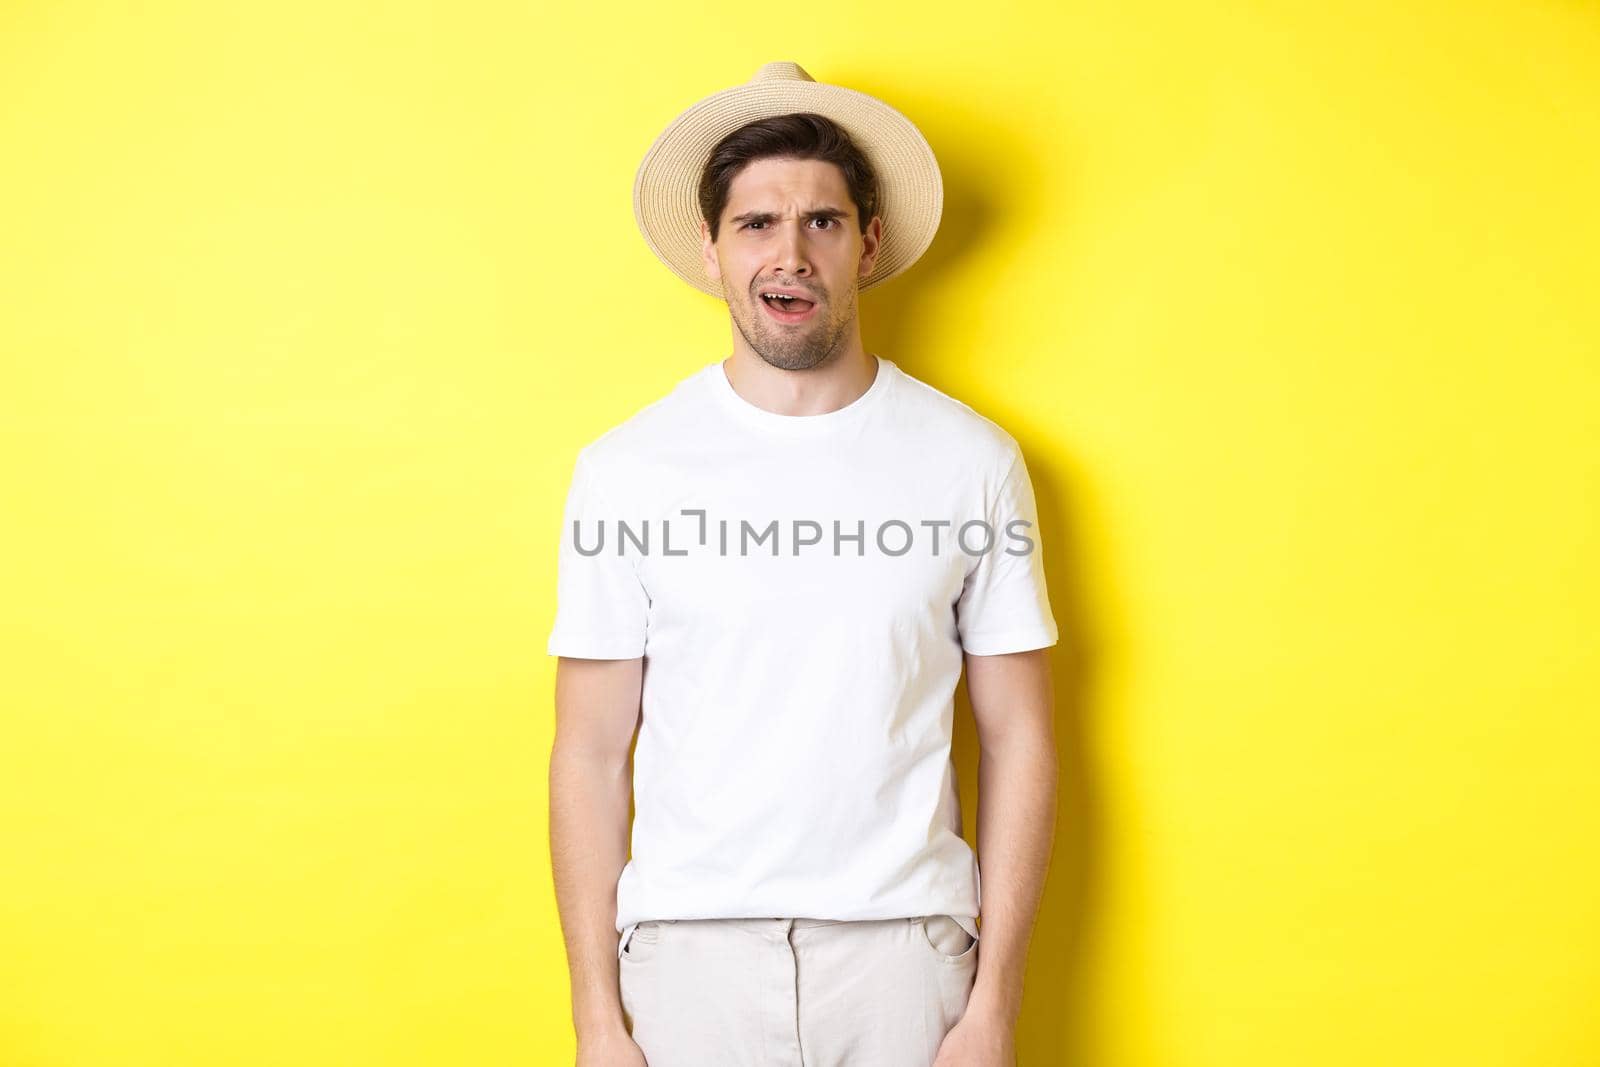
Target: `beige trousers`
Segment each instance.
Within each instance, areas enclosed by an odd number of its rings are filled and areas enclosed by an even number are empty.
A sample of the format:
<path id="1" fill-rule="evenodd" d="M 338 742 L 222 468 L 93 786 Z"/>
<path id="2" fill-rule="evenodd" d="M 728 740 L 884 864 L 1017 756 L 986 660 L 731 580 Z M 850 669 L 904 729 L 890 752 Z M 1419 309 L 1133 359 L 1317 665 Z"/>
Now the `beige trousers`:
<path id="1" fill-rule="evenodd" d="M 619 961 L 621 999 L 627 1026 L 651 1067 L 930 1067 L 942 1039 L 964 1013 L 977 970 L 978 942 L 953 916 L 935 915 L 881 920 L 851 921 L 792 918 L 688 919 L 644 922 L 623 932 Z"/>

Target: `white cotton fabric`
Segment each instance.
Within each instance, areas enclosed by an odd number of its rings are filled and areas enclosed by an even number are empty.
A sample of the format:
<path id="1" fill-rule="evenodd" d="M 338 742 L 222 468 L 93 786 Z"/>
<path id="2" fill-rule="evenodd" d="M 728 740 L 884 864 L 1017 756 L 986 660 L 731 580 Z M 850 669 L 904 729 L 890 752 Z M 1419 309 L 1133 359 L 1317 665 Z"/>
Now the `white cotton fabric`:
<path id="1" fill-rule="evenodd" d="M 876 375 L 867 392 L 845 407 L 822 415 L 783 416 L 752 405 L 733 389 L 718 359 L 579 451 L 563 517 L 551 655 L 602 659 L 644 657 L 641 721 L 634 755 L 632 853 L 617 886 L 616 928 L 623 933 L 642 920 L 800 916 L 847 920 L 952 914 L 976 937 L 980 903 L 977 859 L 963 838 L 951 747 L 955 693 L 965 653 L 991 655 L 1053 646 L 1059 635 L 1047 598 L 1033 487 L 1016 441 L 995 423 L 876 355 Z"/>

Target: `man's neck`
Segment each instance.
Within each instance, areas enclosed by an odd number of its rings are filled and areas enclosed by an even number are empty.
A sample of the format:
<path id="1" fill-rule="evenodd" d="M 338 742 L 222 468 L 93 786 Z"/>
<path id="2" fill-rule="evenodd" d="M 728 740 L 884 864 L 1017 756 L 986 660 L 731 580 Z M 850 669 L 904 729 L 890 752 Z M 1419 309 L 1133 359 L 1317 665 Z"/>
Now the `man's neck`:
<path id="1" fill-rule="evenodd" d="M 737 346 L 731 357 L 722 362 L 722 369 L 735 392 L 749 403 L 775 414 L 790 416 L 806 416 L 824 414 L 846 407 L 860 397 L 871 387 L 878 372 L 876 357 L 864 351 L 858 341 L 852 348 L 814 367 L 795 371 L 774 367 L 742 346 Z"/>

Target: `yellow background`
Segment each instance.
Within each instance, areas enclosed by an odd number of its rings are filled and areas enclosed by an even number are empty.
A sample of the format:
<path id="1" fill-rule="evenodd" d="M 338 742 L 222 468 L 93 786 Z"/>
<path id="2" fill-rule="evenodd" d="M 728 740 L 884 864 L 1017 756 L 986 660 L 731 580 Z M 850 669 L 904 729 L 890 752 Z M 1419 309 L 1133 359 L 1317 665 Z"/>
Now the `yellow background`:
<path id="1" fill-rule="evenodd" d="M 629 206 L 634 167 L 659 130 L 687 105 L 779 58 L 888 100 L 919 123 L 945 166 L 948 205 L 938 241 L 911 273 L 863 298 L 866 345 L 995 419 L 1022 440 L 1036 484 L 1055 611 L 1063 761 L 1062 832 L 1029 972 L 1020 1062 L 1111 1067 L 1600 1065 L 1600 664 L 1600 270 L 1600 9 L 1593 3 L 963 4 L 335 4 L 291 3 L 9 3 L 0 8 L 0 699 L 0 1064 L 4 1067 L 384 1067 L 571 1063 L 567 981 L 548 870 L 544 795 L 554 661 L 546 658 L 561 504 L 576 449 L 730 348 L 726 308 L 673 279 L 638 238 Z M 974 732 L 963 722 L 957 740 L 971 828 Z"/>

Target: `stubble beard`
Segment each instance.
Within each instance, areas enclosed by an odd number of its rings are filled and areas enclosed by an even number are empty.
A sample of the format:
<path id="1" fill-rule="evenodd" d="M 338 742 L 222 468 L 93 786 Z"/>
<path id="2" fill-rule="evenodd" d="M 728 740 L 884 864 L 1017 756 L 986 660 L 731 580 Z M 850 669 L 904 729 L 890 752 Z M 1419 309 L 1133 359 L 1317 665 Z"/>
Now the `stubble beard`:
<path id="1" fill-rule="evenodd" d="M 739 314 L 730 302 L 730 313 L 736 327 L 749 346 L 763 361 L 776 368 L 786 370 L 807 370 L 827 362 L 844 346 L 856 308 L 856 290 L 851 288 L 848 303 L 838 315 L 827 315 L 822 322 L 812 321 L 805 324 L 803 329 L 791 329 L 770 319 L 760 306 L 740 305 L 751 317 Z M 818 304 L 818 316 L 824 315 L 833 305 L 830 300 Z"/>

